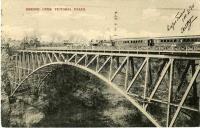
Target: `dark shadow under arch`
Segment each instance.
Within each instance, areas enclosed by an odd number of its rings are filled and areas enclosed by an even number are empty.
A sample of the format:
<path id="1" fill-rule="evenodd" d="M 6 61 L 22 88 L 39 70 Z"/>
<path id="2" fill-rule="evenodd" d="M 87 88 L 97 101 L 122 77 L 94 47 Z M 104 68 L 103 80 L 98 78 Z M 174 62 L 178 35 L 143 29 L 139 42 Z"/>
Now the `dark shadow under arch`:
<path id="1" fill-rule="evenodd" d="M 12 93 L 11 96 L 13 96 L 17 89 L 32 75 L 36 72 L 48 66 L 57 65 L 64 65 L 73 66 L 80 69 L 92 74 L 98 78 L 108 84 L 105 85 L 111 86 L 114 89 L 119 93 L 122 95 L 132 104 L 144 115 L 156 126 L 158 127 L 162 127 L 158 123 L 149 113 L 145 111 L 141 105 L 139 105 L 139 103 L 130 96 L 124 91 L 121 89 L 115 84 L 110 81 L 100 74 L 84 66 L 69 62 L 52 62 L 54 63 L 50 63 L 43 65 L 40 67 L 36 69 L 24 78 L 18 85 Z"/>

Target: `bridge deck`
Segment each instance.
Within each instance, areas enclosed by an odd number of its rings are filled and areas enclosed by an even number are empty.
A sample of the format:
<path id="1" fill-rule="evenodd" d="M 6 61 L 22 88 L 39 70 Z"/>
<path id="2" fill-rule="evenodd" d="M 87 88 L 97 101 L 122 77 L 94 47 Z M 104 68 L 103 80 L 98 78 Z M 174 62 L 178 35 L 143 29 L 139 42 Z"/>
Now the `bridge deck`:
<path id="1" fill-rule="evenodd" d="M 144 57 L 157 58 L 161 58 L 165 59 L 163 58 L 170 59 L 168 58 L 181 59 L 185 59 L 196 60 L 200 60 L 200 56 L 199 52 L 197 55 L 192 54 L 190 55 L 184 55 L 170 54 L 172 55 L 168 54 L 159 54 L 153 53 L 155 54 L 149 53 L 144 53 L 142 54 L 138 52 L 137 54 L 137 52 L 133 52 L 133 53 L 129 51 L 130 52 L 126 52 L 122 51 L 118 52 L 104 51 L 104 52 L 92 50 L 91 51 L 89 50 L 79 50 L 81 51 L 75 50 L 38 50 L 34 49 L 36 50 L 16 50 L 19 52 L 37 53 L 56 53 L 63 54 L 61 53 L 79 54 L 96 55 L 113 56 L 119 56 L 123 57 L 124 55 L 124 57 L 128 56 L 133 57 Z"/>
<path id="2" fill-rule="evenodd" d="M 188 47 L 182 48 L 174 48 L 174 49 L 167 47 L 155 47 L 151 48 L 147 47 L 139 47 L 141 48 L 136 47 L 124 48 L 115 47 L 111 47 L 107 46 L 109 47 L 39 47 L 35 49 L 30 49 L 33 50 L 37 50 L 52 51 L 68 51 L 85 52 L 93 52 L 110 53 L 129 53 L 146 54 L 151 54 L 168 55 L 185 55 L 200 56 L 200 51 L 199 49 L 187 48 Z"/>

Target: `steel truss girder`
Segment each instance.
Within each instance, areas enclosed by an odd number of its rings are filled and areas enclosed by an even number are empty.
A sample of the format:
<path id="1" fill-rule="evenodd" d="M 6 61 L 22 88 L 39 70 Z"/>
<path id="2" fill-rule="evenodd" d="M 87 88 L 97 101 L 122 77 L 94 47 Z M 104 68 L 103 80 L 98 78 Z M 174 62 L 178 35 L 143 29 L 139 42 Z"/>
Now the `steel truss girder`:
<path id="1" fill-rule="evenodd" d="M 126 91 L 128 92 L 130 89 L 132 85 L 136 79 L 143 68 L 147 61 L 147 57 L 142 64 L 133 78 L 130 83 Z"/>
<path id="2" fill-rule="evenodd" d="M 169 67 L 173 62 L 173 59 L 170 59 L 170 60 L 165 66 L 161 74 L 161 75 L 158 80 L 150 96 L 150 99 L 148 101 L 150 102 L 157 90 L 160 85 L 160 84 L 164 77 Z M 147 105 L 146 103 L 145 108 L 147 108 L 148 104 Z"/>
<path id="3" fill-rule="evenodd" d="M 183 105 L 186 99 L 186 97 L 187 97 L 190 90 L 195 80 L 199 73 L 200 69 L 200 64 L 199 64 L 193 76 L 192 77 L 190 82 L 182 98 L 181 102 L 180 102 L 178 107 L 175 113 L 169 126 L 172 127 L 175 121 L 176 120 L 179 113 L 181 109 L 181 108 Z"/>
<path id="4" fill-rule="evenodd" d="M 173 56 L 165 56 L 164 58 L 168 60 L 161 71 L 160 76 L 156 81 L 155 86 L 147 86 L 149 85 L 150 71 L 151 73 L 150 63 L 150 59 L 158 57 L 159 60 L 162 56 L 150 55 L 145 56 L 141 55 L 136 55 L 116 54 L 107 54 L 101 53 L 95 54 L 89 53 L 65 52 L 50 51 L 40 52 L 36 52 L 32 51 L 30 52 L 26 51 L 20 52 L 20 50 L 15 58 L 16 66 L 16 70 L 18 81 L 16 78 L 15 83 L 19 82 L 18 85 L 11 94 L 13 95 L 19 87 L 24 81 L 26 79 L 34 73 L 34 70 L 36 70 L 42 66 L 45 65 L 57 62 L 66 62 L 64 63 L 69 64 L 73 63 L 76 67 L 80 65 L 86 68 L 91 69 L 92 66 L 90 66 L 94 61 L 96 65 L 94 71 L 98 74 L 104 67 L 105 69 L 108 65 L 110 69 L 107 72 L 109 73 L 109 77 L 107 78 L 109 82 L 113 82 L 117 74 L 123 72 L 122 68 L 125 67 L 125 71 L 124 91 L 128 94 L 130 94 L 130 87 L 134 87 L 134 83 L 139 75 L 144 75 L 144 79 L 143 93 L 139 96 L 142 102 L 141 106 L 145 112 L 148 105 L 154 102 L 158 102 L 162 104 L 166 104 L 167 106 L 166 126 L 173 126 L 181 109 L 185 109 L 193 111 L 197 111 L 196 109 L 185 106 L 183 104 L 195 80 L 199 73 L 200 66 L 198 65 L 186 90 L 179 104 L 171 103 L 172 96 L 174 67 L 174 61 L 177 59 L 183 59 L 179 57 L 177 58 Z M 167 101 L 158 100 L 153 98 L 159 87 L 167 72 L 169 72 L 168 94 Z M 130 60 L 134 58 L 138 58 L 139 57 L 144 59 L 141 65 L 138 69 L 136 73 L 131 77 L 131 81 L 129 78 L 130 71 L 129 70 L 134 63 Z M 113 65 L 114 57 L 123 58 L 123 59 L 113 74 Z M 170 110 L 171 106 L 178 107 L 172 119 L 170 118 L 172 114 Z M 150 87 L 154 87 L 153 88 L 152 92 L 149 92 L 151 96 L 147 96 L 147 92 Z M 101 57 L 105 57 L 103 64 L 99 64 L 102 63 Z M 25 70 L 32 71 L 27 73 Z M 85 62 L 83 65 L 80 61 Z M 144 74 L 142 73 L 144 68 Z M 21 77 L 25 75 L 25 78 Z M 185 58 L 186 60 L 190 58 Z M 71 60 L 75 59 L 75 61 Z"/>
<path id="5" fill-rule="evenodd" d="M 111 58 L 112 57 L 108 57 L 104 63 L 102 65 L 97 71 L 99 73 L 108 62 Z"/>
<path id="6" fill-rule="evenodd" d="M 128 58 L 127 56 L 122 62 L 118 69 L 116 71 L 111 78 L 110 81 L 114 81 L 113 80 L 117 74 L 122 68 L 126 62 Z"/>

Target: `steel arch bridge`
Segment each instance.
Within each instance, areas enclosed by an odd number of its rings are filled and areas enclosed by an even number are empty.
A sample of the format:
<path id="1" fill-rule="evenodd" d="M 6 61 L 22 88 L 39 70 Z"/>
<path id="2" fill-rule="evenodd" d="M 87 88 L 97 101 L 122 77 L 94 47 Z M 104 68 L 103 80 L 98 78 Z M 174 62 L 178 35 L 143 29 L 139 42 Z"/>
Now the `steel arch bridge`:
<path id="1" fill-rule="evenodd" d="M 71 50 L 67 51 L 57 50 L 17 50 L 15 55 L 13 56 L 13 60 L 15 63 L 15 68 L 13 82 L 14 84 L 11 96 L 15 96 L 30 89 L 26 83 L 31 76 L 34 80 L 40 78 L 39 84 L 52 72 L 46 72 L 44 68 L 53 67 L 57 65 L 68 65 L 76 67 L 86 71 L 96 76 L 107 83 L 127 99 L 151 121 L 154 125 L 159 127 L 164 126 L 170 127 L 175 125 L 178 118 L 184 114 L 192 119 L 195 114 L 199 114 L 199 106 L 198 89 L 200 85 L 200 53 L 193 53 L 196 55 L 188 55 L 184 54 L 182 55 L 173 53 L 173 55 L 169 54 L 138 53 L 134 53 L 119 51 L 121 52 L 103 51 L 83 51 Z M 163 110 L 156 113 L 158 107 L 163 108 Z"/>

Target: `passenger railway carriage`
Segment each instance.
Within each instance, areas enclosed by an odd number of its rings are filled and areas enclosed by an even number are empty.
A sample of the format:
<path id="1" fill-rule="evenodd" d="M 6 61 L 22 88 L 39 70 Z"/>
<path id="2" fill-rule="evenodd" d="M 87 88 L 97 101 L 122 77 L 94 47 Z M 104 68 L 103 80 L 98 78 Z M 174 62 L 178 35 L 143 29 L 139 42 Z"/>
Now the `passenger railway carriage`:
<path id="1" fill-rule="evenodd" d="M 190 46 L 196 43 L 197 44 L 199 44 L 195 42 L 200 42 L 200 35 L 197 35 L 193 36 L 177 36 L 163 37 L 159 37 L 147 38 L 149 37 L 143 38 L 126 38 L 116 39 L 115 41 L 115 45 L 118 46 L 150 46 L 148 47 L 157 46 Z"/>

